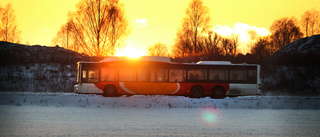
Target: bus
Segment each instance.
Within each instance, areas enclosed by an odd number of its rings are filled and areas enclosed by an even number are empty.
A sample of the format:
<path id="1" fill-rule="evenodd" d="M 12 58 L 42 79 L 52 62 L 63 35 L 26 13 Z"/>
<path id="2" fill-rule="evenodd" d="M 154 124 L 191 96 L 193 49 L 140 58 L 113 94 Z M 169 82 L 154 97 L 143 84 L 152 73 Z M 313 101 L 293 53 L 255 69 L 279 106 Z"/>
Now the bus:
<path id="1" fill-rule="evenodd" d="M 110 57 L 98 62 L 85 62 L 81 61 L 77 63 L 77 84 L 73 86 L 76 93 L 100 94 L 106 97 L 115 97 L 123 95 L 174 95 L 187 96 L 193 98 L 209 97 L 214 98 L 224 98 L 227 96 L 235 96 L 258 95 L 261 93 L 260 66 L 255 64 L 232 64 L 231 62 L 219 61 L 203 61 L 196 63 L 177 63 L 171 62 L 169 57 L 162 57 L 145 56 L 134 59 L 127 57 Z"/>

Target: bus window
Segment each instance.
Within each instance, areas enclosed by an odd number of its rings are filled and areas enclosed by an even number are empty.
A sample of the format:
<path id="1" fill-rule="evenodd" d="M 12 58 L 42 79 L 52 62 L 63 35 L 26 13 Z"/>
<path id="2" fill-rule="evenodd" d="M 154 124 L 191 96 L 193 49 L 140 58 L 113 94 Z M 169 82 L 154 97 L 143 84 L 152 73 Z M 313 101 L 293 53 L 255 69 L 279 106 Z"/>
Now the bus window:
<path id="1" fill-rule="evenodd" d="M 188 72 L 188 79 L 191 80 L 207 80 L 207 70 L 205 69 L 189 69 Z"/>
<path id="2" fill-rule="evenodd" d="M 153 82 L 161 82 L 168 81 L 168 70 L 166 69 L 152 69 L 150 72 L 150 81 Z"/>
<path id="3" fill-rule="evenodd" d="M 99 70 L 82 70 L 82 82 L 87 83 L 92 83 L 99 82 Z"/>
<path id="4" fill-rule="evenodd" d="M 210 69 L 209 72 L 209 80 L 228 80 L 228 70 L 222 70 Z"/>
<path id="5" fill-rule="evenodd" d="M 247 70 L 230 70 L 230 80 L 239 80 L 244 81 L 242 80 L 247 80 Z"/>
<path id="6" fill-rule="evenodd" d="M 119 81 L 135 81 L 136 79 L 136 70 L 134 69 L 119 69 Z"/>
<path id="7" fill-rule="evenodd" d="M 149 81 L 149 70 L 147 69 L 138 69 L 137 72 L 138 73 L 137 80 L 140 81 Z"/>
<path id="8" fill-rule="evenodd" d="M 87 70 L 83 70 L 82 73 L 82 78 L 86 79 L 87 77 Z"/>
<path id="9" fill-rule="evenodd" d="M 251 69 L 253 70 L 248 70 L 248 77 L 257 77 L 257 70 L 255 69 Z"/>
<path id="10" fill-rule="evenodd" d="M 117 70 L 113 68 L 104 68 L 102 69 L 101 70 L 101 80 L 104 81 L 117 81 Z"/>
<path id="11" fill-rule="evenodd" d="M 180 82 L 184 81 L 185 77 L 185 70 L 181 69 L 170 69 L 169 72 L 169 82 Z"/>
<path id="12" fill-rule="evenodd" d="M 257 83 L 257 70 L 255 69 L 249 69 L 248 72 L 248 82 L 253 83 Z"/>

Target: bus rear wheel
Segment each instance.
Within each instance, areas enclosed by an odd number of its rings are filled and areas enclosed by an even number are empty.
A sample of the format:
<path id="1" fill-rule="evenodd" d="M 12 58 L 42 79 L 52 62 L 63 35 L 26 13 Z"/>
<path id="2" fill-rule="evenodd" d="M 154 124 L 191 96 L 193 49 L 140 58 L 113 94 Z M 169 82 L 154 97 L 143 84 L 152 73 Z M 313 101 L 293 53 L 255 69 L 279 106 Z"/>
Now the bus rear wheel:
<path id="1" fill-rule="evenodd" d="M 224 88 L 220 87 L 215 87 L 214 89 L 213 87 L 211 98 L 220 99 L 221 99 L 225 98 L 226 94 L 225 96 L 225 92 Z"/>
<path id="2" fill-rule="evenodd" d="M 193 98 L 199 98 L 204 96 L 204 93 L 203 88 L 199 86 L 194 86 L 196 87 L 192 87 L 190 93 L 190 97 Z"/>
<path id="3" fill-rule="evenodd" d="M 118 96 L 117 89 L 116 87 L 112 85 L 109 85 L 105 87 L 103 91 L 103 96 L 106 97 L 114 97 Z"/>

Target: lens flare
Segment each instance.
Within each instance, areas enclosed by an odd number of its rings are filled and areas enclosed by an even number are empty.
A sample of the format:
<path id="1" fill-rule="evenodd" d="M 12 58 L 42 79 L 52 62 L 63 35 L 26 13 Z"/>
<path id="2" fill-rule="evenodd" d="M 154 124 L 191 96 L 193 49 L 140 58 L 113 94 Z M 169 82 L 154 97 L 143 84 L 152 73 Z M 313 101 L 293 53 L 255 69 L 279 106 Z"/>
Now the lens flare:
<path id="1" fill-rule="evenodd" d="M 204 124 L 209 125 L 215 124 L 217 123 L 218 115 L 219 117 L 219 112 L 216 108 L 210 107 L 205 107 L 207 108 L 203 108 L 205 109 L 201 111 L 200 116 L 201 120 Z"/>
<path id="2" fill-rule="evenodd" d="M 213 113 L 209 112 L 206 112 L 202 113 L 202 119 L 207 122 L 210 123 L 212 123 L 216 121 L 216 115 Z"/>

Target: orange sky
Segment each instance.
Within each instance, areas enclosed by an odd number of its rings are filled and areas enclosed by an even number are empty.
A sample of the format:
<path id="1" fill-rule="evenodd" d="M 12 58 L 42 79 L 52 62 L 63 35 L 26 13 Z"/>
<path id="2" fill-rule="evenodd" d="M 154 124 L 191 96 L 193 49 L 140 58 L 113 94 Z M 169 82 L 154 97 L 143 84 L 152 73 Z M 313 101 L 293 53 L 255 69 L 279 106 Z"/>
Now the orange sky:
<path id="1" fill-rule="evenodd" d="M 223 28 L 223 30 L 236 30 L 236 28 L 246 28 L 244 26 L 251 28 L 263 29 L 268 30 L 273 21 L 282 17 L 289 17 L 294 16 L 298 18 L 307 10 L 314 8 L 320 10 L 320 0 L 203 0 L 204 4 L 210 9 L 212 27 L 216 27 Z M 169 46 L 173 44 L 177 29 L 181 26 L 181 22 L 185 15 L 185 10 L 188 6 L 190 0 L 121 0 L 119 1 L 125 4 L 125 10 L 132 32 L 128 38 L 127 43 L 134 47 L 144 48 L 155 43 L 160 42 L 169 45 Z M 3 8 L 7 3 L 11 2 L 12 6 L 15 11 L 17 23 L 19 28 L 22 32 L 22 43 L 24 44 L 28 42 L 32 45 L 36 44 L 49 46 L 53 37 L 55 36 L 61 25 L 66 22 L 68 11 L 75 10 L 75 5 L 79 0 L 1 0 L 0 4 Z"/>

